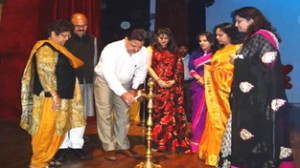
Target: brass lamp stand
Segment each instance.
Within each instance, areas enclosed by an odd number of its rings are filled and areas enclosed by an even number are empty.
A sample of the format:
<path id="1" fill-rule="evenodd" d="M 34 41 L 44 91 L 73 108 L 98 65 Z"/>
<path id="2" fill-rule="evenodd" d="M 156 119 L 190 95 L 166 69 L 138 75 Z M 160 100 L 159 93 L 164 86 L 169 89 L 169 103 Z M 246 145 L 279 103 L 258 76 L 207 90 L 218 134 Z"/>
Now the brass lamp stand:
<path id="1" fill-rule="evenodd" d="M 149 93 L 147 94 L 142 94 L 141 96 L 146 98 L 147 100 L 148 98 L 148 102 L 147 106 L 148 110 L 147 129 L 146 135 L 147 145 L 146 158 L 146 162 L 141 162 L 135 166 L 137 167 L 135 168 L 161 168 L 161 166 L 157 164 L 152 163 L 151 160 L 152 157 L 151 152 L 151 146 L 152 128 L 153 123 L 152 120 L 153 100 L 155 97 L 155 95 L 153 93 L 154 82 L 152 78 L 149 78 L 147 84 L 149 88 Z"/>

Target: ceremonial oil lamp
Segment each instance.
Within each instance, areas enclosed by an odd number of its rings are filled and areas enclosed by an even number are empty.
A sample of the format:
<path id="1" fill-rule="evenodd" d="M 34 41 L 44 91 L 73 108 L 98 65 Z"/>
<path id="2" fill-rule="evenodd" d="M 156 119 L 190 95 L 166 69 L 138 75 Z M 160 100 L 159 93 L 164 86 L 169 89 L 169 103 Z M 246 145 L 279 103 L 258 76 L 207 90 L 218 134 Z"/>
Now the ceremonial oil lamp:
<path id="1" fill-rule="evenodd" d="M 147 129 L 146 134 L 147 145 L 146 158 L 146 162 L 141 162 L 135 166 L 137 167 L 135 168 L 161 168 L 161 166 L 157 164 L 152 163 L 151 160 L 152 156 L 151 155 L 151 146 L 152 128 L 153 123 L 152 120 L 153 102 L 153 100 L 155 97 L 154 93 L 153 95 L 154 82 L 152 78 L 149 78 L 148 82 L 147 83 L 149 90 L 148 94 L 143 93 L 140 91 L 138 91 L 138 95 L 136 96 L 136 100 L 138 100 L 142 98 L 144 98 L 148 99 L 147 109 L 148 109 Z"/>

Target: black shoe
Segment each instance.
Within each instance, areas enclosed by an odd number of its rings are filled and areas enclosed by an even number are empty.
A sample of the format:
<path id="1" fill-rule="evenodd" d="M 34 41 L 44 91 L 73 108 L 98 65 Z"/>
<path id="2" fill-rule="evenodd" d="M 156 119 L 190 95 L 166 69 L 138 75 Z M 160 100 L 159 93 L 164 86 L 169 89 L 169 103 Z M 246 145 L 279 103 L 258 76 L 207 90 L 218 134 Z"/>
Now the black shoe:
<path id="1" fill-rule="evenodd" d="M 119 150 L 116 152 L 124 155 L 128 157 L 139 158 L 140 157 L 137 153 L 133 151 L 128 149 L 123 149 L 125 150 Z"/>
<path id="2" fill-rule="evenodd" d="M 84 149 L 72 149 L 73 153 L 79 158 L 81 159 L 85 159 L 87 156 L 83 150 Z"/>
<path id="3" fill-rule="evenodd" d="M 65 156 L 68 149 L 59 149 L 56 154 L 55 153 L 54 159 L 58 161 L 61 161 L 65 159 Z"/>
<path id="4" fill-rule="evenodd" d="M 49 168 L 57 168 L 62 166 L 62 162 L 54 159 L 50 161 L 49 164 Z"/>

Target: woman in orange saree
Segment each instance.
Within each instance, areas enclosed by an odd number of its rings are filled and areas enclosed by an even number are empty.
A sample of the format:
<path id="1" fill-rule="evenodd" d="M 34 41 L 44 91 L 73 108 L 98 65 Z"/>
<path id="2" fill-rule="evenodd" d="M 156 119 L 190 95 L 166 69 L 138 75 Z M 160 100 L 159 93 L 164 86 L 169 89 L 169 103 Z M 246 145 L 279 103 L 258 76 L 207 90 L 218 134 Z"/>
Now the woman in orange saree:
<path id="1" fill-rule="evenodd" d="M 205 165 L 215 166 L 217 162 L 218 156 L 220 149 L 223 135 L 228 118 L 230 114 L 230 109 L 228 100 L 230 91 L 233 74 L 233 66 L 230 61 L 230 57 L 232 54 L 236 54 L 240 46 L 241 39 L 237 29 L 233 24 L 229 23 L 222 23 L 224 24 L 217 25 L 214 30 L 218 44 L 218 49 L 213 56 L 211 60 L 211 65 L 205 65 L 204 70 L 204 79 L 205 93 L 207 108 L 206 123 L 204 132 L 200 141 L 199 150 L 199 158 L 205 160 Z"/>

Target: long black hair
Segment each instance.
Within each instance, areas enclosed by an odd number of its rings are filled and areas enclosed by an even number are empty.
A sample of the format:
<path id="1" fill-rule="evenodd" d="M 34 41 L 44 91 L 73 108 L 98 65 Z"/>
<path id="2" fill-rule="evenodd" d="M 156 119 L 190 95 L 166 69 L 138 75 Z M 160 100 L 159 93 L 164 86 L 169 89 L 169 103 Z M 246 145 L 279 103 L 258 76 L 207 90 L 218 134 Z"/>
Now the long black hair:
<path id="1" fill-rule="evenodd" d="M 224 23 L 220 24 L 216 26 L 215 26 L 214 30 L 215 34 L 217 29 L 221 29 L 221 31 L 223 31 L 230 39 L 230 43 L 233 44 L 241 44 L 242 42 L 242 36 L 241 34 L 235 26 L 234 24 L 230 23 Z M 221 44 L 217 44 L 217 48 L 219 49 L 224 47 L 225 46 Z"/>
<path id="2" fill-rule="evenodd" d="M 246 38 L 250 36 L 254 33 L 260 29 L 264 29 L 269 31 L 273 33 L 277 37 L 280 42 L 281 40 L 279 36 L 276 32 L 276 29 L 272 27 L 272 25 L 268 20 L 257 8 L 253 7 L 242 7 L 244 8 L 240 8 L 232 12 L 232 16 L 235 20 L 236 15 L 237 16 L 241 17 L 247 20 L 253 19 L 254 22 L 250 25 L 249 24 L 248 30 L 246 34 Z"/>
<path id="3" fill-rule="evenodd" d="M 217 49 L 216 46 L 216 40 L 214 34 L 210 32 L 206 31 L 204 32 L 202 32 L 197 35 L 197 41 L 199 40 L 200 36 L 205 36 L 207 40 L 211 45 L 211 48 L 210 49 L 213 54 Z"/>

